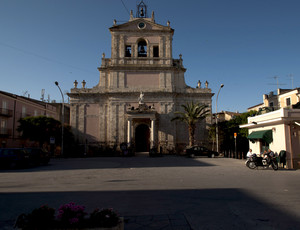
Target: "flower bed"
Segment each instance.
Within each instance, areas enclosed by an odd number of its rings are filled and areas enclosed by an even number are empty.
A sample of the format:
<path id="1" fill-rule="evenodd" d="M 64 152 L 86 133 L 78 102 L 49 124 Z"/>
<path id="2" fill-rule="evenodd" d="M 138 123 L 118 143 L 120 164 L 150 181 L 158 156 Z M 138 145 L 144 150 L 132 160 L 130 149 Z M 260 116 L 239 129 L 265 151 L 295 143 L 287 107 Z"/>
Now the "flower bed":
<path id="1" fill-rule="evenodd" d="M 124 225 L 123 218 L 120 218 L 117 212 L 112 209 L 96 209 L 91 213 L 89 214 L 85 212 L 85 207 L 72 202 L 67 204 L 62 205 L 58 210 L 56 215 L 56 210 L 46 205 L 41 206 L 40 208 L 34 209 L 31 213 L 27 214 L 21 214 L 17 219 L 15 226 L 16 227 L 23 230 L 64 230 L 79 229 L 86 230 L 90 229 L 99 230 L 124 230 Z"/>

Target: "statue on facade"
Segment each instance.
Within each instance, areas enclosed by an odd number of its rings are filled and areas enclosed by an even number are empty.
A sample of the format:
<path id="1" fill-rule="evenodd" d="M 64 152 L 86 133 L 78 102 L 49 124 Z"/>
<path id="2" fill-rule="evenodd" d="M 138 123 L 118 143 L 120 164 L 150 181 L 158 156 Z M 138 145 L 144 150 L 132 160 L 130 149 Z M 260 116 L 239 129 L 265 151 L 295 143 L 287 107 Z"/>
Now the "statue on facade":
<path id="1" fill-rule="evenodd" d="M 143 105 L 144 103 L 144 94 L 145 93 L 141 92 L 139 98 L 138 97 L 139 105 Z"/>
<path id="2" fill-rule="evenodd" d="M 205 87 L 208 88 L 208 86 L 209 82 L 207 80 L 205 83 Z"/>
<path id="3" fill-rule="evenodd" d="M 197 88 L 201 88 L 201 81 L 199 80 L 198 79 Z"/>

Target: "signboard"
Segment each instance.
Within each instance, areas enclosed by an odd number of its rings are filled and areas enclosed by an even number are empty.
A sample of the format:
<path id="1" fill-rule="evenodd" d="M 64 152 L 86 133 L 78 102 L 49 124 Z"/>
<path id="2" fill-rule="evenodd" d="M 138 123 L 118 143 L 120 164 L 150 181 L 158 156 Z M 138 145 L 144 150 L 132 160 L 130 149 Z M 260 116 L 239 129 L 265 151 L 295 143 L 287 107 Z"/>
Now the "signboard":
<path id="1" fill-rule="evenodd" d="M 55 144 L 55 138 L 54 137 L 50 137 L 50 144 Z"/>

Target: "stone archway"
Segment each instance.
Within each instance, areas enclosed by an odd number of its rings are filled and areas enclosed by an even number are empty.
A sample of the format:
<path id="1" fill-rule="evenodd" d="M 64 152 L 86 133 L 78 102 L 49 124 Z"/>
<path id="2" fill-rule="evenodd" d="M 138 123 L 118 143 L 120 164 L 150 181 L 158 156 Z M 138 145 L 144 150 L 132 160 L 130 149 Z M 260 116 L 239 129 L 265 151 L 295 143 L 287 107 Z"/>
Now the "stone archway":
<path id="1" fill-rule="evenodd" d="M 141 124 L 137 126 L 135 130 L 135 142 L 136 152 L 149 152 L 150 146 L 150 130 L 147 124 Z"/>

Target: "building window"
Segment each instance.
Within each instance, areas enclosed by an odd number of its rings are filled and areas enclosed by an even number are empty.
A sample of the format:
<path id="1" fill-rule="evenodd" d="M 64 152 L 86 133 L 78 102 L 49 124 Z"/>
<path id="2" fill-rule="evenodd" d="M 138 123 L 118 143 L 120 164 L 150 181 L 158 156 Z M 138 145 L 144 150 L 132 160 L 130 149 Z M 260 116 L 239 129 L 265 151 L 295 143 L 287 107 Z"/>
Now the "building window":
<path id="1" fill-rule="evenodd" d="M 34 110 L 34 116 L 38 116 L 38 111 L 36 110 Z"/>
<path id="2" fill-rule="evenodd" d="M 130 45 L 126 45 L 125 52 L 125 57 L 131 57 L 131 46 Z"/>
<path id="3" fill-rule="evenodd" d="M 272 102 L 270 102 L 269 105 L 270 107 L 274 107 L 274 103 Z"/>
<path id="4" fill-rule="evenodd" d="M 5 120 L 1 120 L 0 134 L 5 135 L 7 134 L 7 121 Z"/>
<path id="5" fill-rule="evenodd" d="M 147 57 L 147 44 L 145 40 L 141 40 L 140 42 L 139 40 L 138 47 L 138 57 Z"/>
<path id="6" fill-rule="evenodd" d="M 154 46 L 153 49 L 153 57 L 159 57 L 159 47 L 158 46 Z"/>
<path id="7" fill-rule="evenodd" d="M 290 106 L 291 104 L 291 98 L 286 98 L 286 106 Z"/>
<path id="8" fill-rule="evenodd" d="M 2 101 L 2 114 L 8 114 L 7 106 L 7 102 L 6 101 Z"/>
<path id="9" fill-rule="evenodd" d="M 26 107 L 24 105 L 22 108 L 22 118 L 26 117 Z"/>

